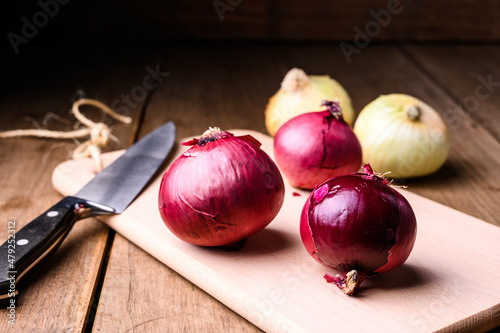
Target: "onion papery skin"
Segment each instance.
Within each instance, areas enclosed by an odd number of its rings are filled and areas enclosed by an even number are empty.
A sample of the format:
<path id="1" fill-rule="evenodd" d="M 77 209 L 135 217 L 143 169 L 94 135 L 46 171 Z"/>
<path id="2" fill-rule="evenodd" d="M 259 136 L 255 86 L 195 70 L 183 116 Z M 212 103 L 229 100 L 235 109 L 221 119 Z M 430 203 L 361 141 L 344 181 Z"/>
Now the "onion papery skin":
<path id="1" fill-rule="evenodd" d="M 293 68 L 285 76 L 280 88 L 269 100 L 265 110 L 265 122 L 266 128 L 269 134 L 274 137 L 281 126 L 289 120 L 294 117 L 307 112 L 315 112 L 322 100 L 338 100 L 342 108 L 345 121 L 351 126 L 354 124 L 355 114 L 350 97 L 347 92 L 341 84 L 327 75 L 308 75 L 298 68 Z M 287 84 L 287 81 L 291 81 L 295 84 Z"/>
<path id="2" fill-rule="evenodd" d="M 331 179 L 321 184 L 311 193 L 302 211 L 300 223 L 300 232 L 302 241 L 308 253 L 320 263 L 340 273 L 336 278 L 326 273 L 325 278 L 329 282 L 335 282 L 340 287 L 349 272 L 356 271 L 360 278 L 348 294 L 352 294 L 365 278 L 387 272 L 402 265 L 408 258 L 414 246 L 417 230 L 416 218 L 408 201 L 381 177 L 368 173 L 357 173 Z"/>
<path id="3" fill-rule="evenodd" d="M 343 121 L 342 117 L 337 118 L 329 111 L 322 111 L 318 112 L 305 113 L 291 119 L 281 127 L 274 139 L 274 154 L 276 162 L 285 177 L 293 187 L 312 190 L 317 185 L 330 178 L 355 172 L 360 169 L 362 157 L 361 146 L 356 136 L 349 126 Z"/>
<path id="4" fill-rule="evenodd" d="M 229 248 L 242 246 L 247 238 L 266 227 L 278 213 L 284 201 L 284 182 L 276 165 L 266 153 L 260 149 L 260 143 L 251 136 L 235 136 L 229 132 L 219 131 L 188 142 L 192 147 L 177 158 L 163 175 L 159 191 L 159 208 L 162 219 L 171 232 L 184 241 L 199 246 L 224 246 Z"/>
<path id="5" fill-rule="evenodd" d="M 369 163 L 376 170 L 381 173 L 390 172 L 389 177 L 394 178 L 412 178 L 424 176 L 434 173 L 444 164 L 448 156 L 450 148 L 450 138 L 445 124 L 437 111 L 422 101 L 412 96 L 401 94 L 392 94 L 381 96 L 365 106 L 359 115 L 354 126 L 354 130 L 361 144 L 363 151 L 363 163 Z M 418 111 L 418 117 L 411 117 L 408 111 Z"/>

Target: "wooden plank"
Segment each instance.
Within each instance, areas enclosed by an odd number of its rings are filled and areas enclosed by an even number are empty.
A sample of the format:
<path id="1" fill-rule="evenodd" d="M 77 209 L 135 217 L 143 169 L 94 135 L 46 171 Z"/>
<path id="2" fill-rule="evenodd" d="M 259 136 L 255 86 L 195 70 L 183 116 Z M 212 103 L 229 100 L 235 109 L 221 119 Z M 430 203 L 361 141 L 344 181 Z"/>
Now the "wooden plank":
<path id="1" fill-rule="evenodd" d="M 83 88 L 89 97 L 110 104 L 123 93 L 128 94 L 134 86 L 142 84 L 142 79 L 146 73 L 144 67 L 155 60 L 131 54 L 128 58 L 116 59 L 115 55 L 96 54 L 93 50 L 41 47 L 32 49 L 33 54 L 22 55 L 10 68 L 9 87 L 0 104 L 1 130 L 24 128 L 33 128 L 33 123 L 23 118 L 28 117 L 42 125 L 45 115 L 51 112 L 65 120 L 61 122 L 53 118 L 45 125 L 48 129 L 71 131 L 75 122 L 69 112 L 76 89 Z M 82 331 L 85 327 L 107 245 L 109 229 L 94 218 L 77 223 L 57 252 L 36 274 L 20 292 L 16 305 L 16 327 L 8 324 L 5 309 L 0 310 L 3 318 L 0 322 L 0 332 L 19 330 L 24 332 L 57 331 Z M 1 195 L 0 204 L 0 242 L 7 240 L 7 220 L 16 220 L 16 231 L 62 198 L 52 187 L 51 178 L 54 167 L 62 161 L 69 159 L 76 144 L 71 141 L 25 138 L 3 139 L 0 144 L 0 172 L 3 176 L 0 180 Z M 95 121 L 103 121 L 113 127 L 113 133 L 120 141 L 111 143 L 105 150 L 127 147 L 134 126 L 119 124 L 91 108 L 82 108 L 83 112 Z M 131 107 L 124 112 L 136 119 L 140 108 L 140 102 L 136 107 Z M 36 62 L 23 62 L 29 59 Z"/>
<path id="2" fill-rule="evenodd" d="M 409 201 L 417 217 L 418 231 L 415 246 L 407 262 L 399 268 L 364 282 L 357 296 L 347 297 L 334 285 L 325 283 L 323 276 L 327 269 L 309 256 L 300 239 L 298 224 L 302 208 L 309 192 L 296 190 L 285 184 L 285 202 L 277 217 L 262 231 L 250 237 L 241 250 L 233 251 L 195 246 L 181 241 L 166 228 L 157 209 L 157 200 L 161 177 L 158 177 L 123 214 L 102 219 L 108 225 L 263 329 L 270 332 L 329 332 L 333 329 L 340 331 L 427 332 L 441 330 L 448 332 L 482 332 L 500 325 L 500 283 L 497 278 L 500 266 L 500 228 L 407 191 L 398 189 Z M 109 321 L 105 331 L 112 331 L 112 323 L 121 318 L 127 318 L 127 324 L 119 327 L 128 330 L 147 324 L 145 331 L 199 331 L 200 326 L 191 323 L 189 311 L 183 319 L 190 322 L 179 324 L 179 319 L 162 327 L 155 324 L 179 310 L 165 311 L 161 303 L 175 301 L 175 294 L 163 291 L 174 287 L 176 283 L 161 279 L 146 266 L 139 264 L 134 251 L 129 250 L 116 257 L 118 272 L 106 276 L 114 290 L 125 290 L 121 296 L 115 291 L 107 304 L 112 308 L 123 308 L 116 318 L 104 316 L 99 319 Z M 88 164 L 70 161 L 56 170 L 58 181 L 54 185 L 63 193 L 73 193 L 83 181 L 93 177 Z M 272 139 L 259 132 L 244 130 L 231 130 L 236 135 L 250 134 L 262 143 L 262 149 L 272 155 Z M 153 294 L 141 285 L 136 292 L 125 292 L 143 281 L 155 286 Z M 239 331 L 234 327 L 216 326 L 218 331 Z M 109 162 L 115 159 L 121 152 L 108 154 Z M 197 309 L 200 318 L 205 318 L 206 309 Z M 130 269 L 134 272 L 144 270 L 148 274 L 130 274 Z M 178 154 L 187 149 L 178 145 Z M 142 299 L 148 306 L 140 305 Z M 118 313 L 114 310 L 107 313 Z"/>
<path id="3" fill-rule="evenodd" d="M 449 94 L 452 99 L 466 111 L 465 116 L 470 117 L 477 122 L 500 141 L 500 114 L 497 109 L 500 104 L 500 60 L 500 48 L 495 45 L 449 45 L 445 47 L 434 45 L 403 45 L 403 48 L 422 70 L 429 74 L 436 83 Z M 462 122 L 461 118 L 456 118 L 453 122 Z"/>
<path id="4" fill-rule="evenodd" d="M 178 137 L 187 137 L 201 133 L 211 126 L 226 128 L 241 126 L 265 132 L 263 112 L 268 95 L 275 92 L 276 82 L 282 74 L 268 48 L 257 46 L 241 46 L 237 48 L 221 44 L 212 47 L 180 46 L 172 49 L 162 67 L 171 74 L 155 93 L 147 108 L 140 135 L 144 135 L 160 124 L 173 119 L 178 129 Z M 191 292 L 192 284 L 163 265 L 152 264 L 153 259 L 144 251 L 135 251 L 136 255 L 126 263 L 114 258 L 116 254 L 123 253 L 133 246 L 125 242 L 116 243 L 110 257 L 110 269 L 107 273 L 96 318 L 95 330 L 100 331 L 113 331 L 116 324 L 108 318 L 115 318 L 115 312 L 123 314 L 132 313 L 126 293 L 115 294 L 107 289 L 114 288 L 127 288 L 127 281 L 134 280 L 149 281 L 151 275 L 166 285 L 161 291 L 162 300 L 155 303 L 158 313 L 167 314 L 148 324 L 148 331 L 162 330 L 177 331 L 183 328 L 187 331 L 207 331 L 207 324 L 216 332 L 255 332 L 259 330 L 223 305 L 213 301 L 212 297 L 201 291 L 195 293 Z M 159 293 L 157 283 L 145 283 L 140 286 L 142 296 L 153 298 Z M 122 324 L 127 328 L 135 327 L 152 316 L 141 317 L 130 314 L 130 320 Z M 150 310 L 150 305 L 146 302 L 134 302 L 134 312 L 147 314 Z M 186 295 L 179 299 L 173 286 L 180 286 Z M 113 267 L 118 264 L 129 265 L 129 269 L 123 269 L 116 271 Z M 183 308 L 183 319 L 175 319 L 170 314 L 178 313 Z M 205 314 L 211 318 L 217 318 L 208 322 Z M 212 306 L 205 308 L 207 301 Z"/>
<path id="5" fill-rule="evenodd" d="M 500 163 L 500 145 L 487 130 L 468 117 L 461 107 L 451 98 L 410 60 L 396 49 L 390 46 L 370 46 L 362 50 L 360 54 L 352 57 L 352 61 L 349 65 L 340 51 L 335 47 L 320 45 L 299 49 L 292 46 L 283 46 L 278 49 L 283 58 L 286 68 L 300 67 L 310 74 L 329 74 L 343 84 L 351 97 L 357 113 L 367 104 L 381 94 L 398 93 L 406 93 L 421 99 L 429 104 L 442 114 L 450 132 L 452 143 L 449 158 L 443 167 L 436 173 L 426 177 L 398 182 L 409 186 L 408 190 L 492 223 L 499 225 L 498 217 L 500 213 L 498 185 L 499 181 L 497 167 Z M 457 118 L 462 119 L 459 123 L 453 121 Z M 468 66 L 464 63 L 464 72 Z"/>
<path id="6" fill-rule="evenodd" d="M 500 34 L 498 3 L 494 0 L 485 0 L 480 3 L 470 0 L 417 1 L 391 0 L 352 1 L 346 0 L 312 2 L 305 0 L 273 1 L 263 0 L 245 1 L 241 0 L 189 1 L 111 1 L 104 3 L 95 0 L 82 3 L 73 3 L 59 6 L 58 14 L 39 30 L 44 31 L 33 38 L 39 40 L 59 40 L 67 43 L 92 42 L 99 41 L 107 43 L 111 40 L 125 42 L 135 41 L 142 42 L 146 41 L 161 42 L 167 40 L 205 39 L 216 40 L 289 40 L 322 41 L 343 40 L 352 42 L 357 34 L 356 26 L 373 40 L 393 41 L 397 40 L 498 41 Z M 21 35 L 24 15 L 31 23 L 33 15 L 42 10 L 37 2 L 12 4 L 5 25 L 9 32 Z M 65 34 L 60 33 L 70 28 L 74 41 L 68 41 Z M 29 45 L 20 44 L 21 50 Z M 394 8 L 391 15 L 388 8 Z M 102 10 L 96 11 L 97 6 Z"/>
<path id="7" fill-rule="evenodd" d="M 143 332 L 259 332 L 252 325 L 202 290 L 117 233 L 115 238 L 105 279 L 93 331 L 100 332 L 124 332 L 128 331 Z"/>
<path id="8" fill-rule="evenodd" d="M 186 137 L 204 132 L 208 127 L 233 128 L 239 127 L 265 132 L 263 113 L 269 96 L 275 93 L 279 86 L 283 70 L 277 66 L 276 56 L 271 48 L 257 45 L 253 46 L 240 45 L 236 46 L 226 43 L 212 43 L 204 46 L 188 45 L 180 45 L 173 47 L 163 66 L 171 74 L 158 90 L 149 104 L 141 131 L 142 136 L 160 124 L 172 120 L 178 126 L 178 137 Z"/>
<path id="9" fill-rule="evenodd" d="M 354 99 L 354 104 L 357 110 L 380 94 L 391 92 L 396 86 L 409 93 L 418 93 L 425 98 L 433 88 L 418 69 L 413 67 L 407 59 L 392 48 L 372 47 L 366 49 L 352 65 L 347 65 L 338 48 L 326 46 L 296 46 L 273 48 L 245 47 L 240 49 L 216 45 L 209 47 L 198 47 L 183 46 L 174 49 L 166 63 L 171 75 L 152 100 L 144 121 L 144 132 L 147 132 L 159 124 L 172 119 L 178 124 L 180 137 L 196 135 L 204 131 L 207 126 L 235 127 L 237 123 L 244 127 L 264 132 L 263 117 L 263 110 L 268 97 L 278 89 L 281 78 L 289 67 L 298 66 L 317 74 L 328 73 L 346 85 Z M 474 211 L 474 206 L 482 200 L 475 197 L 472 204 L 462 205 L 471 199 L 466 194 L 457 196 L 453 191 L 476 181 L 465 175 L 459 175 L 468 181 L 465 185 L 456 180 L 458 176 L 446 179 L 448 188 L 436 190 L 436 180 L 421 179 L 415 184 L 411 184 L 410 189 L 459 208 L 467 209 L 480 215 L 482 209 Z M 496 221 L 493 216 L 499 212 L 489 200 L 485 205 L 487 212 L 483 217 L 491 217 L 490 221 Z M 126 302 L 103 298 L 100 303 L 122 308 Z M 98 313 L 99 329 L 108 326 L 101 320 L 114 311 L 108 310 L 104 313 Z M 448 104 L 441 102 L 441 106 L 453 104 L 438 92 L 437 96 L 431 94 L 433 101 L 443 98 Z M 143 265 L 144 269 L 133 269 L 134 275 L 149 269 L 147 265 Z M 479 128 L 479 137 L 478 142 L 488 136 Z M 273 60 L 278 55 L 282 55 L 284 60 L 280 63 Z M 193 311 L 190 322 L 196 322 L 198 317 Z M 456 151 L 452 154 L 459 154 L 464 148 L 455 146 Z M 421 87 L 415 91 L 414 82 L 421 82 Z M 109 274 L 108 281 L 120 281 Z M 154 294 L 155 290 L 151 287 L 145 294 Z M 172 312 L 180 304 L 172 304 Z M 389 69 L 396 64 L 394 71 Z M 460 167 L 451 162 L 451 166 Z M 450 172 L 450 166 L 444 173 Z M 499 149 L 494 145 L 489 148 Z M 461 156 L 454 158 L 460 161 Z M 408 83 L 404 78 L 408 75 Z M 470 147 L 466 153 L 472 152 Z M 134 266 L 141 267 L 138 262 Z"/>

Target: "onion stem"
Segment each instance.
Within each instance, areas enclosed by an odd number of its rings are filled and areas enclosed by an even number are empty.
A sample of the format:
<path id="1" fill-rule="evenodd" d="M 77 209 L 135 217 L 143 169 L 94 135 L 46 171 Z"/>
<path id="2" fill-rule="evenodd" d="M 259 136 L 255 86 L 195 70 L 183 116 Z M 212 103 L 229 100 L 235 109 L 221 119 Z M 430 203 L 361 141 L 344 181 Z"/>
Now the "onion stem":
<path id="1" fill-rule="evenodd" d="M 418 121 L 421 114 L 421 110 L 415 105 L 407 105 L 405 109 L 407 117 L 411 120 L 414 121 Z"/>
<path id="2" fill-rule="evenodd" d="M 306 73 L 301 69 L 297 68 L 293 68 L 286 74 L 281 84 L 281 88 L 284 92 L 289 93 L 294 93 L 302 91 L 305 87 L 309 85 L 309 79 Z"/>
<path id="3" fill-rule="evenodd" d="M 342 111 L 338 100 L 331 101 L 325 100 L 323 100 L 321 104 L 321 106 L 326 106 L 328 110 L 332 115 L 334 117 L 339 120 L 342 118 Z"/>
<path id="4" fill-rule="evenodd" d="M 202 137 L 208 136 L 221 131 L 219 127 L 209 127 L 209 129 L 205 131 L 202 135 Z"/>

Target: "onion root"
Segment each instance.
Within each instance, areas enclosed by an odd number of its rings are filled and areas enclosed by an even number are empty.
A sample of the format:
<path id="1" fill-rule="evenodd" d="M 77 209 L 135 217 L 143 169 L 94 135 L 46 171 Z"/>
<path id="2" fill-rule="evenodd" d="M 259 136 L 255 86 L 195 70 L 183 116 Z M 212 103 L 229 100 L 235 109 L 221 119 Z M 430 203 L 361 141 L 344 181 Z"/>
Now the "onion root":
<path id="1" fill-rule="evenodd" d="M 359 285 L 362 279 L 360 279 L 358 274 L 356 270 L 352 270 L 348 272 L 345 277 L 337 273 L 334 277 L 330 274 L 326 273 L 324 277 L 328 283 L 334 283 L 342 290 L 343 290 L 346 295 L 353 295 L 355 291 Z"/>

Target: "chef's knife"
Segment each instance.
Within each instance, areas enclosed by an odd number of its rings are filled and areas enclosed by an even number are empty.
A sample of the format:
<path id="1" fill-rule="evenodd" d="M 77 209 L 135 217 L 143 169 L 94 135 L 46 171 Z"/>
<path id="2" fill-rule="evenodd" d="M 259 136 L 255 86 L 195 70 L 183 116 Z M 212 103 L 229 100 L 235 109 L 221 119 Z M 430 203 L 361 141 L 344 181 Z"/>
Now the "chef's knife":
<path id="1" fill-rule="evenodd" d="M 131 147 L 119 158 L 98 174 L 78 192 L 73 196 L 67 196 L 13 235 L 9 234 L 9 238 L 0 248 L 0 303 L 2 307 L 10 303 L 19 290 L 20 282 L 56 250 L 65 238 L 76 221 L 93 216 L 115 214 L 121 213 L 137 196 L 158 170 L 171 150 L 175 141 L 176 129 L 173 123 L 169 122 L 150 133 Z"/>

